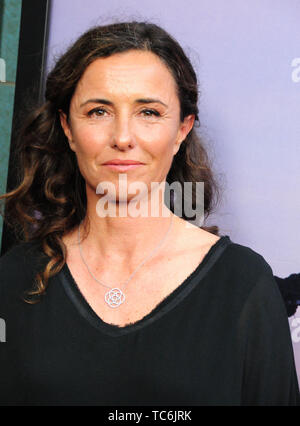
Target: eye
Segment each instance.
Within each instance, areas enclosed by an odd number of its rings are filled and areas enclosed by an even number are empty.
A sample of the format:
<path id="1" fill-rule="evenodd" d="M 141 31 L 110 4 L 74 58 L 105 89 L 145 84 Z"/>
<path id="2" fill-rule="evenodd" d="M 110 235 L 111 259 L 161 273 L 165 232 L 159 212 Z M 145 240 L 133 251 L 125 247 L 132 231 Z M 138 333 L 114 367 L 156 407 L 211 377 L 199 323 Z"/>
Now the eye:
<path id="1" fill-rule="evenodd" d="M 157 111 L 152 109 L 145 109 L 141 111 L 146 117 L 150 117 L 154 116 L 159 117 L 160 115 L 161 114 Z"/>
<path id="2" fill-rule="evenodd" d="M 89 117 L 94 115 L 98 117 L 101 117 L 105 115 L 106 111 L 105 109 L 101 108 L 97 107 L 99 108 L 95 108 L 87 113 Z"/>

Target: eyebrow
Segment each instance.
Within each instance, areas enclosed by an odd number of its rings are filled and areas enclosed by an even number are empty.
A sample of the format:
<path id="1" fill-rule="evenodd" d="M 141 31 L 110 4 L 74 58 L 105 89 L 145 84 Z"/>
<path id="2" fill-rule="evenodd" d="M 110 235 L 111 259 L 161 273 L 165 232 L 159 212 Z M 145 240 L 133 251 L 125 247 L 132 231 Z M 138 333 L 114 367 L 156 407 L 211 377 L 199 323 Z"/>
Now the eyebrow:
<path id="1" fill-rule="evenodd" d="M 111 106 L 115 105 L 110 100 L 97 98 L 95 99 L 90 99 L 81 104 L 80 107 L 82 107 L 89 103 L 100 103 Z M 166 107 L 167 107 L 167 105 L 158 99 L 150 98 L 142 98 L 136 100 L 135 103 L 142 104 L 159 103 Z"/>

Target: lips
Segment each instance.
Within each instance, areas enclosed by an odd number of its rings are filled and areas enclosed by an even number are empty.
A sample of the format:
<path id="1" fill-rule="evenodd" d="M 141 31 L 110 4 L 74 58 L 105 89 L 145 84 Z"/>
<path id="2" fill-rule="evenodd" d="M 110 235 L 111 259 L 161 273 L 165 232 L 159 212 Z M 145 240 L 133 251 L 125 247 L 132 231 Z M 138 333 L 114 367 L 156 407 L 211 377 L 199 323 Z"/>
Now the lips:
<path id="1" fill-rule="evenodd" d="M 141 163 L 130 164 L 126 164 L 122 163 L 124 164 L 106 164 L 102 166 L 105 167 L 113 171 L 122 172 L 133 170 L 134 170 L 144 165 Z"/>
<path id="2" fill-rule="evenodd" d="M 121 165 L 119 166 L 126 165 L 132 165 L 145 164 L 138 161 L 132 160 L 124 160 L 114 159 L 116 160 L 111 160 L 104 163 L 102 164 L 105 165 Z"/>

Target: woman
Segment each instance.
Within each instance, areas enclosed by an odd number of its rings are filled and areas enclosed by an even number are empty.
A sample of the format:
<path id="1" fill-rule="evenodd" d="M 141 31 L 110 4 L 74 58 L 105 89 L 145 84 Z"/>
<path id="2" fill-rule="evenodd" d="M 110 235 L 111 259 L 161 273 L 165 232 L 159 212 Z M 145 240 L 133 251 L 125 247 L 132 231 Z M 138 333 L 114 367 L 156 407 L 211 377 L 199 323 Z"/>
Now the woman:
<path id="1" fill-rule="evenodd" d="M 130 22 L 95 28 L 82 35 L 58 61 L 47 80 L 46 101 L 27 121 L 20 137 L 20 156 L 24 171 L 20 186 L 5 196 L 9 221 L 26 239 L 3 256 L 0 263 L 1 281 L 0 315 L 7 323 L 6 343 L 1 348 L 1 376 L 0 393 L 2 404 L 50 405 L 296 405 L 299 401 L 298 388 L 288 324 L 282 301 L 270 268 L 263 258 L 249 248 L 233 243 L 228 236 L 219 236 L 216 229 L 201 228 L 174 213 L 175 200 L 170 199 L 170 210 L 161 199 L 153 203 L 160 210 L 158 215 L 120 214 L 131 204 L 150 210 L 149 195 L 157 194 L 157 187 L 152 188 L 151 183 L 204 182 L 204 211 L 208 217 L 216 189 L 205 151 L 194 130 L 198 117 L 196 75 L 190 62 L 177 42 L 158 26 L 146 23 Z M 139 202 L 135 202 L 133 194 L 123 188 L 124 178 L 128 184 L 141 183 Z M 194 187 L 191 200 L 193 206 L 198 205 Z M 116 214 L 103 215 L 106 205 Z M 26 302 L 20 297 L 26 291 Z M 106 197 L 106 204 L 98 204 Z"/>

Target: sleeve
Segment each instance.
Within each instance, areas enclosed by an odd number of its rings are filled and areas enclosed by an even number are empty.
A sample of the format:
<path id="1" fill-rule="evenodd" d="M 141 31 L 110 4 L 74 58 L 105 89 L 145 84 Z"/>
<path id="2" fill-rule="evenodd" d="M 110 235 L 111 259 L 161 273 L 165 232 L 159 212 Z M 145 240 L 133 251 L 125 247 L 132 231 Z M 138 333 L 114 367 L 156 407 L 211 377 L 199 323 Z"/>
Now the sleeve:
<path id="1" fill-rule="evenodd" d="M 252 289 L 244 305 L 240 319 L 240 332 L 243 337 L 243 366 L 242 405 L 277 406 L 300 406 L 299 390 L 290 331 L 288 320 L 284 303 L 270 267 L 266 262 L 266 269 Z"/>

